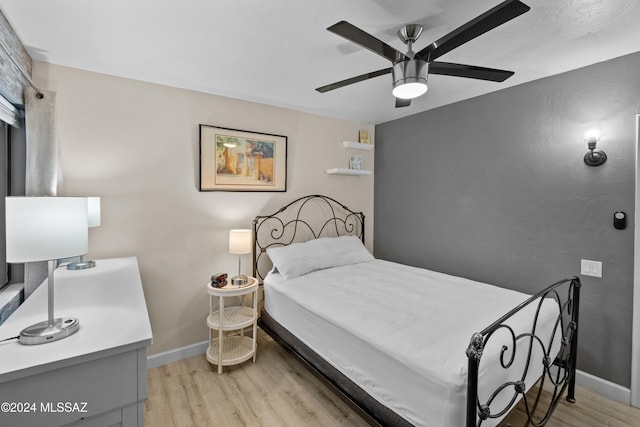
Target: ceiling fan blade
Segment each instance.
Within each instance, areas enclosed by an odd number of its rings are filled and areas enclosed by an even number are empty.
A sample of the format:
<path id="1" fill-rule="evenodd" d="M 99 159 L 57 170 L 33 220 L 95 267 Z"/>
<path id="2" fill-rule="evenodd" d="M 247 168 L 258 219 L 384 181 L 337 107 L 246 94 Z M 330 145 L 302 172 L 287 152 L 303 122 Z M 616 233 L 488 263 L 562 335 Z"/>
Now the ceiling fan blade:
<path id="1" fill-rule="evenodd" d="M 411 102 L 411 99 L 408 99 L 396 98 L 396 102 L 395 107 L 398 108 L 410 106 Z"/>
<path id="2" fill-rule="evenodd" d="M 430 45 L 418 52 L 415 56 L 428 61 L 432 61 L 448 52 L 493 29 L 530 10 L 530 7 L 518 0 L 507 0 L 477 17 L 449 33 Z"/>
<path id="3" fill-rule="evenodd" d="M 443 62 L 432 62 L 429 67 L 429 74 L 433 74 L 453 76 L 492 81 L 497 82 L 502 82 L 513 75 L 515 72 L 502 70 L 476 66 Z"/>
<path id="4" fill-rule="evenodd" d="M 391 73 L 392 68 L 388 68 L 376 71 L 367 73 L 347 79 L 316 88 L 317 91 L 323 93 L 346 86 L 355 83 L 379 76 Z"/>
<path id="5" fill-rule="evenodd" d="M 365 48 L 387 59 L 393 63 L 408 59 L 405 55 L 391 46 L 346 21 L 341 21 L 327 28 L 328 31 L 332 32 Z"/>

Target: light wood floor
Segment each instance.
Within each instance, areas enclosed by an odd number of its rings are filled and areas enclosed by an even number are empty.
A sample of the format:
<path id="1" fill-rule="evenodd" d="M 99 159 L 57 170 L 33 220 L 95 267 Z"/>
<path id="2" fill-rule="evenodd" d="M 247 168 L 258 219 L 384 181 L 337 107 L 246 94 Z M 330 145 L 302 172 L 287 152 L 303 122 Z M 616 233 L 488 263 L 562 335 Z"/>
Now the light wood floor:
<path id="1" fill-rule="evenodd" d="M 216 369 L 201 355 L 148 370 L 148 399 L 145 404 L 145 426 L 150 427 L 210 427 L 262 426 L 269 427 L 293 427 L 368 426 L 367 422 L 362 418 L 300 363 L 263 332 L 259 330 L 258 341 L 258 355 L 255 365 L 249 361 L 234 367 L 226 367 L 223 375 L 218 375 Z M 577 403 L 571 404 L 562 399 L 547 427 L 567 427 L 640 426 L 640 410 L 602 397 L 579 386 L 576 391 Z M 502 425 L 510 424 L 514 427 L 524 426 L 522 412 L 516 408 Z"/>

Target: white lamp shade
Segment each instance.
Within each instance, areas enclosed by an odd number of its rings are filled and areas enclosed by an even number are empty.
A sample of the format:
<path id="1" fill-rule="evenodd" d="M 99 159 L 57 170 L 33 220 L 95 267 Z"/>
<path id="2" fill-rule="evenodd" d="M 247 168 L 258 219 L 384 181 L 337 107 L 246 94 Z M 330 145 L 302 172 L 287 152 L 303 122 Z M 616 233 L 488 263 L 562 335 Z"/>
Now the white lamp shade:
<path id="1" fill-rule="evenodd" d="M 247 229 L 234 229 L 229 231 L 229 253 L 238 255 L 247 254 L 251 253 L 251 230 Z"/>
<path id="2" fill-rule="evenodd" d="M 88 252 L 88 214 L 87 199 L 78 197 L 6 197 L 6 250 L 7 262 L 16 263 L 51 260 L 73 257 L 83 255 Z"/>
<path id="3" fill-rule="evenodd" d="M 88 227 L 97 227 L 101 225 L 101 202 L 100 197 L 87 197 L 88 219 Z"/>

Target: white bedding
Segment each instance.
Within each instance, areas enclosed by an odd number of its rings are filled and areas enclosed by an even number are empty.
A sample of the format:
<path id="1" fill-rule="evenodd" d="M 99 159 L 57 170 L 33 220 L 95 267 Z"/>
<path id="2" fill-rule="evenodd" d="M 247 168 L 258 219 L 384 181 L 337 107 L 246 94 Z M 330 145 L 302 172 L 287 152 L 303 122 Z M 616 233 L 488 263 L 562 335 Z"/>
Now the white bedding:
<path id="1" fill-rule="evenodd" d="M 445 427 L 464 426 L 467 370 L 466 348 L 473 333 L 478 332 L 529 297 L 525 294 L 457 277 L 380 260 L 319 270 L 288 280 L 273 271 L 264 279 L 265 309 L 278 322 L 376 399 L 415 425 Z M 484 383 L 490 378 L 493 389 L 507 379 L 506 372 L 488 359 L 498 357 L 495 348 L 500 348 L 507 334 L 489 340 L 492 348 L 486 349 L 480 368 L 481 397 Z M 533 306 L 509 322 L 516 332 L 530 331 Z M 550 330 L 557 311 L 553 304 L 544 303 L 539 328 Z M 525 383 L 529 388 L 541 372 L 541 366 L 536 363 Z M 517 356 L 515 365 L 523 364 L 524 358 Z M 489 426 L 497 424 L 496 420 L 482 424 Z M 541 355 L 535 354 L 533 360 L 540 361 Z"/>

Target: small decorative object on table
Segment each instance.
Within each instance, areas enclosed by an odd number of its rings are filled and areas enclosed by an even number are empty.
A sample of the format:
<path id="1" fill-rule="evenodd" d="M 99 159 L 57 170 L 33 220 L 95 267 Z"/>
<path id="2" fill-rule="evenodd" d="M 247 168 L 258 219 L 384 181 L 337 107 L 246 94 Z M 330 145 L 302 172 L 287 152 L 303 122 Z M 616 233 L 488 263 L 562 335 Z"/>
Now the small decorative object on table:
<path id="1" fill-rule="evenodd" d="M 368 130 L 360 130 L 359 133 L 359 143 L 364 144 L 369 144 L 371 143 L 370 139 L 370 135 Z"/>
<path id="2" fill-rule="evenodd" d="M 227 273 L 217 273 L 211 276 L 211 285 L 212 287 L 221 288 L 227 285 L 227 277 L 228 277 Z"/>

